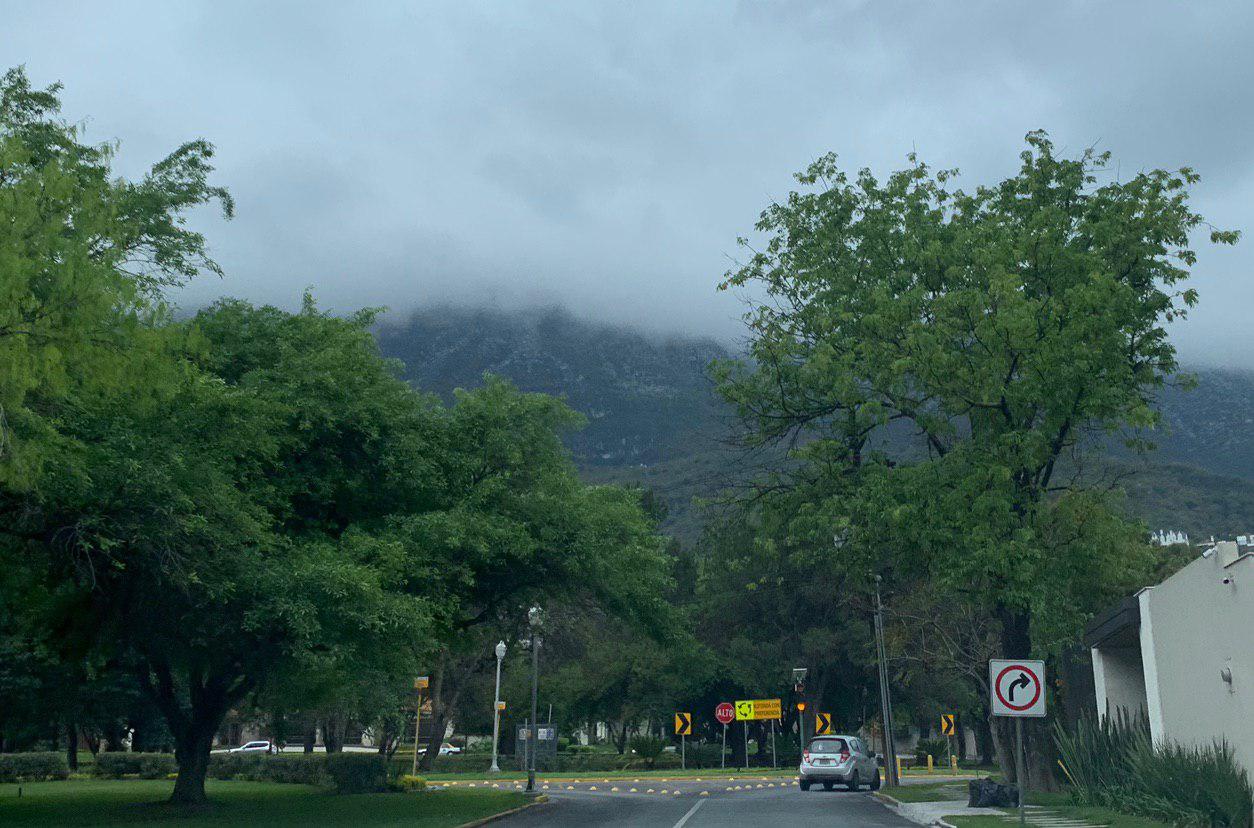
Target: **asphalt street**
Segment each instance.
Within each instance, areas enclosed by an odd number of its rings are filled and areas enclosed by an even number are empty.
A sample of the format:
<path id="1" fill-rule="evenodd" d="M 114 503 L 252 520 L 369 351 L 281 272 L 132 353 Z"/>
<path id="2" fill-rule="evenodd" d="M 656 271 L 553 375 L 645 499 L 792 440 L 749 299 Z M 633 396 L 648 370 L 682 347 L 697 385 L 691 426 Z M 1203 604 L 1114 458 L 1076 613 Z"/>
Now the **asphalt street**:
<path id="1" fill-rule="evenodd" d="M 864 826 L 906 826 L 913 825 L 884 807 L 868 792 L 851 793 L 846 790 L 801 792 L 794 782 L 755 780 L 723 780 L 628 783 L 612 782 L 609 787 L 552 783 L 546 792 L 551 801 L 495 823 L 510 828 L 525 828 L 529 826 L 661 826 L 665 828 L 709 828 L 713 826 L 754 827 L 774 825 L 788 828 L 841 825 Z"/>

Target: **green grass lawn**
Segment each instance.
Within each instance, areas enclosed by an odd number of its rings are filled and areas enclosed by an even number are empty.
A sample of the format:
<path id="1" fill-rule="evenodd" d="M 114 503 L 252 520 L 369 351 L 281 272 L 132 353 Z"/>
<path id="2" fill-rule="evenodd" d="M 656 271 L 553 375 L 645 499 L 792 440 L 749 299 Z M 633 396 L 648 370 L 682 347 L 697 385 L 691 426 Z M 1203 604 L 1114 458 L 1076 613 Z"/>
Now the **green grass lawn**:
<path id="1" fill-rule="evenodd" d="M 420 794 L 338 795 L 319 788 L 297 785 L 211 780 L 206 787 L 211 805 L 205 813 L 190 814 L 172 809 L 163 801 L 169 797 L 174 782 L 166 780 L 76 780 L 22 784 L 22 798 L 18 798 L 18 784 L 0 784 L 0 824 L 7 826 L 42 826 L 247 825 L 418 826 L 429 828 L 455 826 L 519 806 L 526 799 L 514 791 L 436 791 Z"/>
<path id="2" fill-rule="evenodd" d="M 1070 807 L 1049 807 L 1049 813 L 1053 815 L 1086 821 L 1094 825 L 1103 825 L 1112 828 L 1168 828 L 1168 824 L 1140 817 L 1124 815 L 1098 808 Z M 1009 821 L 1005 817 L 983 816 L 946 816 L 945 821 L 960 828 L 1004 828 L 1018 824 L 1013 819 Z"/>

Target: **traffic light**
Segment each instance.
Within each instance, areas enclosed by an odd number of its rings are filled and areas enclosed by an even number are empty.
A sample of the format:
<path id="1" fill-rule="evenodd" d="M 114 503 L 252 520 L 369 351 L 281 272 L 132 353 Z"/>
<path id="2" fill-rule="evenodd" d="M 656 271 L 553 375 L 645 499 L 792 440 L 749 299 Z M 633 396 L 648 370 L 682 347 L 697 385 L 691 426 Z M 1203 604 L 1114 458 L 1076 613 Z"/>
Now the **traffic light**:
<path id="1" fill-rule="evenodd" d="M 799 712 L 804 712 L 806 708 L 806 702 L 798 702 L 796 706 Z"/>

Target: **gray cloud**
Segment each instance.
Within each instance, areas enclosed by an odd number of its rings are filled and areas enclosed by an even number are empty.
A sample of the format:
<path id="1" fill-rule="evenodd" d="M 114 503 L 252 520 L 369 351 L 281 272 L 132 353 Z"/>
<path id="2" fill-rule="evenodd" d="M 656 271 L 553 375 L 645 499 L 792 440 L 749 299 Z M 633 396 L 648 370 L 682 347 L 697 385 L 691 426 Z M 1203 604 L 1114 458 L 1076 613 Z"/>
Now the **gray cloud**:
<path id="1" fill-rule="evenodd" d="M 1196 206 L 1221 227 L 1249 228 L 1254 209 L 1251 157 L 1254 9 L 1247 3 L 895 3 L 593 4 L 237 3 L 31 4 L 4 0 L 0 63 L 25 63 L 36 82 L 65 81 L 66 115 L 86 121 L 88 138 L 122 140 L 122 168 L 133 175 L 183 139 L 204 135 L 219 146 L 219 176 L 240 202 L 236 222 L 197 215 L 229 276 L 189 286 L 180 300 L 191 305 L 224 293 L 292 305 L 307 284 L 332 308 L 384 303 L 398 310 L 442 300 L 511 304 L 561 301 L 592 317 L 727 337 L 736 336 L 741 305 L 713 288 L 762 207 L 787 193 L 793 172 L 832 149 L 851 166 L 889 170 L 914 148 L 933 164 L 960 167 L 972 183 L 1012 172 L 1024 132 L 1042 126 L 1073 151 L 1093 144 L 1116 153 L 1120 172 L 1190 163 L 1204 175 Z M 1203 305 L 1174 333 L 1187 359 L 1251 366 L 1254 239 L 1233 250 L 1202 248 L 1196 279 Z"/>

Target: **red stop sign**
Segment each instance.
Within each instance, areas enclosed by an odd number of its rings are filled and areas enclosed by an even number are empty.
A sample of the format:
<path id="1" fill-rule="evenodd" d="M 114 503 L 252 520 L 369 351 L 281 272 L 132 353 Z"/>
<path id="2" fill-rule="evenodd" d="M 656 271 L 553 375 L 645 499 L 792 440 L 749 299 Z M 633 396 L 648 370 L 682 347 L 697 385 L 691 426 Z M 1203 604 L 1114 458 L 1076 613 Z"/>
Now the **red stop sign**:
<path id="1" fill-rule="evenodd" d="M 732 722 L 735 717 L 734 706 L 730 703 L 724 702 L 717 705 L 715 712 L 715 718 L 722 724 L 726 725 Z"/>

